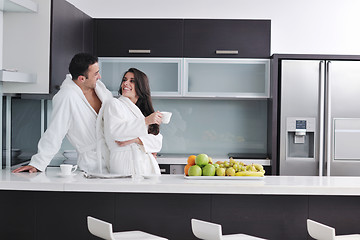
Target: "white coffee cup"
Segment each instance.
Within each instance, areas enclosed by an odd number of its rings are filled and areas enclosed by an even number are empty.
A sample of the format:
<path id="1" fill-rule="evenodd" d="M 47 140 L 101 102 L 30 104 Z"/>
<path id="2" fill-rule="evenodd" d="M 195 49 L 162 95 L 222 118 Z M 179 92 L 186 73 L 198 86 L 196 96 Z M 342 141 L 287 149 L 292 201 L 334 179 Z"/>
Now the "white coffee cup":
<path id="1" fill-rule="evenodd" d="M 62 176 L 63 175 L 70 175 L 74 172 L 76 171 L 77 167 L 77 165 L 74 165 L 74 166 L 70 164 L 61 164 L 60 167 Z"/>
<path id="2" fill-rule="evenodd" d="M 170 117 L 171 119 L 172 114 L 171 112 L 161 111 L 163 112 L 159 112 L 163 115 L 162 118 L 162 123 L 164 124 L 168 124 L 170 121 Z"/>

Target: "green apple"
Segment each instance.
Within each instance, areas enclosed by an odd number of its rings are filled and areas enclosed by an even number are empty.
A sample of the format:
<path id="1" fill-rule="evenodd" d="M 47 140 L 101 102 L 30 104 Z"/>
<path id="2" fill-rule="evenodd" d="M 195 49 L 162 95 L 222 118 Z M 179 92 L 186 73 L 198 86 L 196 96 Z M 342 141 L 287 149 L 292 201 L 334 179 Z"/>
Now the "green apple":
<path id="1" fill-rule="evenodd" d="M 209 159 L 208 155 L 204 154 L 200 154 L 196 156 L 195 160 L 195 164 L 201 166 L 199 167 L 203 167 L 209 163 Z"/>
<path id="2" fill-rule="evenodd" d="M 191 176 L 200 176 L 202 175 L 202 171 L 201 167 L 197 165 L 194 165 L 190 167 L 188 171 L 188 175 Z"/>
<path id="3" fill-rule="evenodd" d="M 211 164 L 207 164 L 204 168 L 203 166 L 202 172 L 203 170 L 203 176 L 215 176 L 215 170 L 216 170 L 215 166 Z"/>

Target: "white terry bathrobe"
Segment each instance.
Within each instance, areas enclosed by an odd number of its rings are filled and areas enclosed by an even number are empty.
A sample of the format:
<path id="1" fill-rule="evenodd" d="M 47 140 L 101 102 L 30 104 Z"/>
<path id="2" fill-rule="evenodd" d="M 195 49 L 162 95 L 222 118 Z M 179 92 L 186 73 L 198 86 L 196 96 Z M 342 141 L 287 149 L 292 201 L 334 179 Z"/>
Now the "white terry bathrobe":
<path id="1" fill-rule="evenodd" d="M 104 135 L 110 154 L 109 158 L 105 160 L 110 173 L 128 175 L 142 175 L 161 174 L 159 166 L 155 158 L 152 153 L 160 151 L 162 146 L 162 135 L 159 133 L 158 135 L 148 134 L 148 127 L 145 123 L 145 117 L 137 106 L 127 97 L 120 96 L 118 99 L 113 99 L 106 104 L 103 117 L 104 121 Z M 143 144 L 143 145 L 133 143 L 123 147 L 118 146 L 114 141 L 124 141 L 133 139 L 139 137 Z"/>
<path id="2" fill-rule="evenodd" d="M 79 86 L 74 83 L 70 74 L 66 74 L 66 78 L 63 82 L 59 91 L 53 98 L 52 105 L 53 106 L 50 124 L 38 143 L 38 153 L 33 155 L 29 164 L 43 172 L 55 154 L 59 151 L 64 137 L 67 136 L 70 142 L 75 148 L 78 154 L 78 165 L 80 169 L 89 172 L 96 173 L 101 172 L 101 164 L 97 157 L 96 150 L 97 145 L 96 143 L 97 139 L 96 122 L 99 121 L 98 115 L 88 102 Z M 101 111 L 104 106 L 106 101 L 113 99 L 111 92 L 107 90 L 104 84 L 98 79 L 95 90 L 97 95 L 102 102 L 102 106 Z"/>

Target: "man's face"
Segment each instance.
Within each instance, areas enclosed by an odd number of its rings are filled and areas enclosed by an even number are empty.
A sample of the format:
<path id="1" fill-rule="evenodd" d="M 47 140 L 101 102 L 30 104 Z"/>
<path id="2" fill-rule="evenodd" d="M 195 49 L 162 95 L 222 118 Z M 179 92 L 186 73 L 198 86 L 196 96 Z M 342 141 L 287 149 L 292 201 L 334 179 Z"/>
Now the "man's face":
<path id="1" fill-rule="evenodd" d="M 89 66 L 88 71 L 85 77 L 86 77 L 84 84 L 85 87 L 93 89 L 96 87 L 96 81 L 99 79 L 101 79 L 101 76 L 100 76 L 98 63 L 94 63 L 94 64 Z"/>

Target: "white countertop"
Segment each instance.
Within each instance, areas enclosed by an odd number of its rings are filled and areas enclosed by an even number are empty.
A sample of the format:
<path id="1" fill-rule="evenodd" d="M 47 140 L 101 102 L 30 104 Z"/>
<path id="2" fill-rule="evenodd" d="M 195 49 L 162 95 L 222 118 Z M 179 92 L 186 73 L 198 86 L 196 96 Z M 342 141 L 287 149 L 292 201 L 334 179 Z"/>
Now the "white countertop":
<path id="1" fill-rule="evenodd" d="M 4 169 L 0 171 L 0 190 L 55 191 L 78 192 L 105 192 L 148 193 L 177 193 L 200 194 L 249 194 L 272 195 L 349 195 L 360 196 L 360 177 L 327 177 L 305 176 L 267 176 L 260 180 L 191 180 L 185 179 L 183 175 L 162 175 L 154 179 L 135 178 L 115 179 L 86 179 L 80 171 L 76 175 L 68 177 L 63 177 L 59 176 L 59 167 L 49 167 L 46 172 L 38 173 L 21 173 L 13 174 L 10 170 Z"/>

